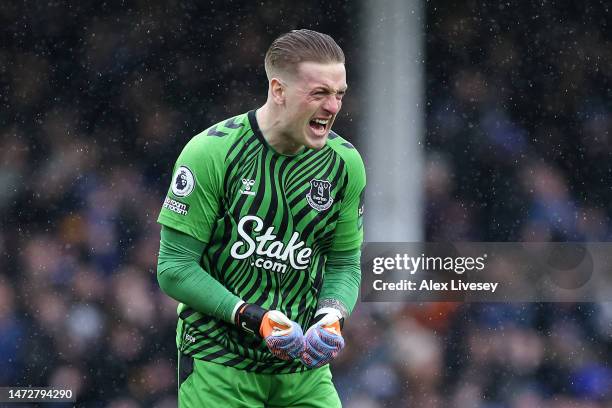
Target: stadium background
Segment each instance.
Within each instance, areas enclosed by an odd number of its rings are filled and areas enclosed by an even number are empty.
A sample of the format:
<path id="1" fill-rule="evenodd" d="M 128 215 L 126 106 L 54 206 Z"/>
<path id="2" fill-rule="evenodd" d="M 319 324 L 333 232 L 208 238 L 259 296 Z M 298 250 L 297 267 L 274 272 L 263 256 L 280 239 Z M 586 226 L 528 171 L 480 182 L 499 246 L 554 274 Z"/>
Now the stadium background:
<path id="1" fill-rule="evenodd" d="M 177 153 L 190 137 L 220 119 L 257 107 L 264 102 L 266 86 L 262 65 L 263 53 L 274 36 L 296 27 L 310 27 L 333 35 L 347 53 L 350 91 L 335 129 L 359 147 L 367 137 L 385 143 L 386 128 L 368 136 L 360 132 L 360 118 L 368 106 L 368 96 L 359 92 L 360 68 L 359 6 L 351 2 L 228 2 L 223 4 L 171 1 L 156 6 L 143 1 L 106 2 L 83 1 L 71 5 L 25 1 L 0 4 L 0 213 L 0 385 L 70 386 L 79 396 L 79 407 L 175 407 L 175 304 L 158 290 L 155 273 L 159 226 L 155 222 Z M 609 9 L 605 2 L 463 2 L 433 1 L 425 3 L 426 95 L 425 176 L 422 181 L 407 179 L 403 189 L 424 188 L 426 240 L 510 241 L 514 240 L 609 241 L 612 186 L 610 126 L 612 55 Z M 336 384 L 346 407 L 603 407 L 612 405 L 612 306 L 608 304 L 359 304 L 345 330 L 348 346 L 333 366 Z"/>

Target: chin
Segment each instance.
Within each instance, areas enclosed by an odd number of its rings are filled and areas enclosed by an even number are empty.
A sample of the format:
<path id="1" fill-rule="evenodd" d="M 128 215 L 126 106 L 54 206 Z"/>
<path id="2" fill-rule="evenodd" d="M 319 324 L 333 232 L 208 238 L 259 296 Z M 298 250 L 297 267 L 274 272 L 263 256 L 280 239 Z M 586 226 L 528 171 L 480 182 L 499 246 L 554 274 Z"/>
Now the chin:
<path id="1" fill-rule="evenodd" d="M 317 139 L 318 140 L 309 139 L 306 146 L 310 149 L 318 150 L 322 149 L 325 145 L 327 140 L 327 136 L 325 136 L 325 137 Z"/>
<path id="2" fill-rule="evenodd" d="M 318 150 L 322 149 L 325 145 L 327 141 L 329 135 L 329 131 L 324 134 L 326 135 L 319 136 L 310 134 L 306 134 L 305 137 L 305 141 L 304 145 L 308 148 L 311 149 Z"/>

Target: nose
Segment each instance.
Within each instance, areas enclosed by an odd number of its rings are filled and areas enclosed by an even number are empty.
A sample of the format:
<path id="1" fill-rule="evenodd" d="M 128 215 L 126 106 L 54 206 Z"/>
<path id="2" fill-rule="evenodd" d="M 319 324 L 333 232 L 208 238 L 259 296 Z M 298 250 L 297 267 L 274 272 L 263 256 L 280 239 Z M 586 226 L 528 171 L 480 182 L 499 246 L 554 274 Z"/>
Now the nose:
<path id="1" fill-rule="evenodd" d="M 326 99 L 322 109 L 324 109 L 333 115 L 337 114 L 341 108 L 342 101 L 335 95 L 329 95 Z"/>

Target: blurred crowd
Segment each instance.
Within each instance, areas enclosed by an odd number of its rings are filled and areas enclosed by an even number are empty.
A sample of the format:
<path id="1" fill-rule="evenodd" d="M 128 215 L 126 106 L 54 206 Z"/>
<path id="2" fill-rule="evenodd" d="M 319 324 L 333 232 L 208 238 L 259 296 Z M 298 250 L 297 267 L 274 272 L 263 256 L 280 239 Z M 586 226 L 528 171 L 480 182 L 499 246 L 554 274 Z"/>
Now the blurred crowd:
<path id="1" fill-rule="evenodd" d="M 427 3 L 426 36 L 426 153 L 426 238 L 430 241 L 609 241 L 612 236 L 611 210 L 612 106 L 612 32 L 607 25 L 610 14 L 607 4 L 598 2 L 433 2 Z M 351 368 L 350 354 L 343 356 L 346 371 L 352 373 L 345 389 L 356 380 L 368 386 L 345 393 L 348 401 L 355 392 L 355 407 L 401 406 L 428 407 L 501 407 L 523 408 L 612 407 L 612 303 L 509 303 L 481 304 L 435 303 L 419 305 L 412 304 L 374 305 L 349 320 L 354 350 L 371 350 L 366 356 L 356 358 L 369 369 L 357 374 Z"/>
<path id="2" fill-rule="evenodd" d="M 332 34 L 347 53 L 350 86 L 360 77 L 349 61 L 359 53 L 358 8 L 350 2 L 235 2 L 201 4 L 176 0 L 157 4 L 142 1 L 58 3 L 16 2 L 0 4 L 0 212 L 0 385 L 69 387 L 78 395 L 79 407 L 171 407 L 176 405 L 175 302 L 160 292 L 155 275 L 160 226 L 155 222 L 169 182 L 173 162 L 188 139 L 215 122 L 263 104 L 266 90 L 262 56 L 273 37 L 294 27 L 309 27 Z M 611 102 L 612 48 L 608 6 L 594 2 L 519 4 L 433 1 L 426 3 L 426 237 L 430 241 L 607 241 L 611 234 Z M 346 325 L 347 347 L 333 366 L 334 379 L 347 408 L 402 407 L 603 407 L 612 405 L 612 304 L 461 304 L 457 303 L 395 304 L 360 304 Z M 359 147 L 358 112 L 367 109 L 368 100 L 350 101 L 350 94 L 336 129 Z M 292 14 L 282 12 L 291 3 Z"/>

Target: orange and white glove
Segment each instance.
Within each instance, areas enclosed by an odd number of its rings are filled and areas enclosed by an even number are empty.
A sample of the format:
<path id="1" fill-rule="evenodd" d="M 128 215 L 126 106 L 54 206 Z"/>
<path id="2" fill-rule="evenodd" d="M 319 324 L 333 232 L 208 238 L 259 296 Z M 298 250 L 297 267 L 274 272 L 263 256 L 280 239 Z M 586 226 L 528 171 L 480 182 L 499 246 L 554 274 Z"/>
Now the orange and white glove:
<path id="1" fill-rule="evenodd" d="M 255 304 L 244 303 L 239 306 L 234 318 L 235 322 L 241 329 L 259 337 L 263 338 L 268 348 L 273 355 L 282 360 L 290 361 L 300 357 L 304 349 L 304 339 L 303 332 L 299 324 L 291 320 L 283 313 L 277 310 L 273 310 L 269 311 Z"/>
<path id="2" fill-rule="evenodd" d="M 309 367 L 320 367 L 328 363 L 335 358 L 344 347 L 345 343 L 341 334 L 341 330 L 344 320 L 340 312 L 334 309 L 328 308 L 319 310 L 315 316 L 315 322 L 307 331 L 304 337 L 305 344 L 303 353 L 300 358 L 303 364 Z"/>

